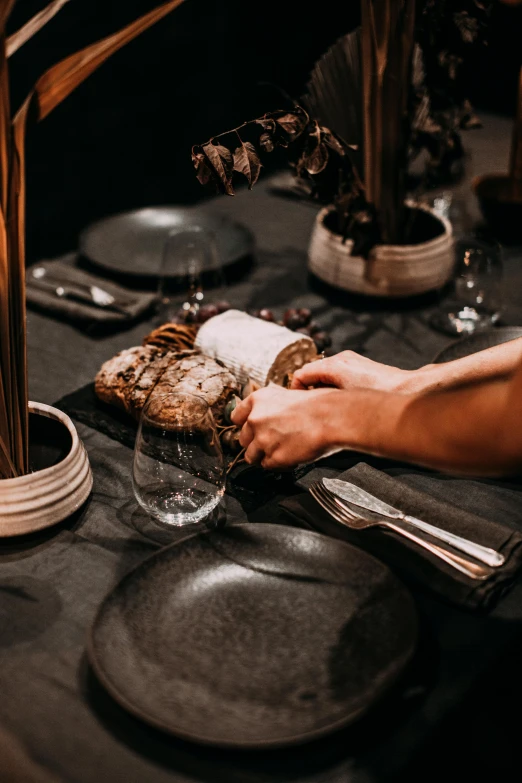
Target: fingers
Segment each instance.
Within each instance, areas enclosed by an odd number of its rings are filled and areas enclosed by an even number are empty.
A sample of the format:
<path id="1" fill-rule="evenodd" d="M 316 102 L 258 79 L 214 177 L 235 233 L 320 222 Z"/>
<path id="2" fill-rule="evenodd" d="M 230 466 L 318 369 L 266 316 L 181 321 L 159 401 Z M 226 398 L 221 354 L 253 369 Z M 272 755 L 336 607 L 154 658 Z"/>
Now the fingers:
<path id="1" fill-rule="evenodd" d="M 323 360 L 311 362 L 295 372 L 293 376 L 291 387 L 293 389 L 306 389 L 311 386 L 323 385 L 330 386 L 337 386 L 337 374 L 335 371 L 335 366 L 328 358 Z"/>
<path id="2" fill-rule="evenodd" d="M 230 416 L 232 423 L 241 428 L 248 418 L 251 411 L 255 394 L 251 394 L 238 404 Z"/>
<path id="3" fill-rule="evenodd" d="M 261 464 L 265 456 L 264 451 L 256 445 L 255 441 L 252 441 L 248 447 L 245 453 L 245 461 L 249 464 Z"/>
<path id="4" fill-rule="evenodd" d="M 239 443 L 243 448 L 247 448 L 250 444 L 254 438 L 254 431 L 252 425 L 247 421 L 243 426 L 240 432 L 239 439 Z"/>

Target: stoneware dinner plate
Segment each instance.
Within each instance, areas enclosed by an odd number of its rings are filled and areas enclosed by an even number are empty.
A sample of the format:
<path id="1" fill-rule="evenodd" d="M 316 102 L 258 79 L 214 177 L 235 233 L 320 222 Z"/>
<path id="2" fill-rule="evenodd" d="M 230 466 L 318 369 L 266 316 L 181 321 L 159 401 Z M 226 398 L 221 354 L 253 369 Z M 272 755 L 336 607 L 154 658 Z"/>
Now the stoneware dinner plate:
<path id="1" fill-rule="evenodd" d="M 512 326 L 506 326 L 487 329 L 466 337 L 462 337 L 447 346 L 439 352 L 433 361 L 435 363 L 441 363 L 455 360 L 485 349 L 522 337 L 522 327 Z"/>
<path id="2" fill-rule="evenodd" d="M 193 534 L 151 556 L 128 574 L 104 600 L 91 629 L 88 645 L 89 658 L 97 676 L 113 698 L 134 715 L 167 732 L 186 739 L 224 747 L 266 747 L 300 743 L 349 724 L 368 711 L 405 669 L 416 648 L 417 616 L 413 600 L 405 588 L 382 562 L 352 545 L 309 531 L 273 524 L 248 523 Z"/>
<path id="3" fill-rule="evenodd" d="M 223 266 L 233 264 L 252 255 L 254 250 L 254 238 L 250 231 L 243 225 L 221 215 L 205 211 L 197 207 L 184 207 L 163 206 L 145 208 L 111 216 L 94 223 L 84 229 L 79 238 L 79 253 L 96 266 L 115 274 L 144 278 L 154 278 L 158 276 L 165 240 L 172 229 L 197 224 L 212 231 L 215 235 L 219 260 Z"/>

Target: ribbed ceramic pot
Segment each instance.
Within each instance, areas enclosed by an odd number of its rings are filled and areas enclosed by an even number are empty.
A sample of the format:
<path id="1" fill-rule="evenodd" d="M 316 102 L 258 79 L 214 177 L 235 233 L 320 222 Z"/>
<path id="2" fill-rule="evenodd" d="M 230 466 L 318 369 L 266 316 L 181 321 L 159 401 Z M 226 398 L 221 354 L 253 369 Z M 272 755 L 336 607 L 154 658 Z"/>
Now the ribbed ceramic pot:
<path id="1" fill-rule="evenodd" d="M 441 287 L 451 278 L 454 266 L 454 242 L 451 223 L 428 207 L 406 202 L 410 209 L 423 210 L 431 215 L 440 225 L 440 233 L 433 238 L 415 244 L 403 245 L 376 245 L 371 251 L 368 259 L 350 254 L 354 243 L 349 239 L 343 242 L 341 235 L 334 232 L 325 225 L 325 219 L 333 211 L 332 207 L 325 207 L 317 215 L 309 244 L 308 261 L 310 271 L 323 281 L 337 288 L 356 293 L 382 297 L 392 297 L 409 296 L 427 292 Z"/>
<path id="2" fill-rule="evenodd" d="M 52 419 L 56 425 L 53 430 L 66 445 L 68 450 L 65 456 L 56 463 L 19 477 L 0 480 L 0 536 L 4 537 L 22 534 L 42 529 L 61 521 L 74 512 L 84 503 L 91 491 L 93 482 L 91 469 L 86 451 L 70 418 L 64 412 L 43 403 L 29 402 L 29 415 Z M 42 449 L 45 453 L 45 442 Z"/>

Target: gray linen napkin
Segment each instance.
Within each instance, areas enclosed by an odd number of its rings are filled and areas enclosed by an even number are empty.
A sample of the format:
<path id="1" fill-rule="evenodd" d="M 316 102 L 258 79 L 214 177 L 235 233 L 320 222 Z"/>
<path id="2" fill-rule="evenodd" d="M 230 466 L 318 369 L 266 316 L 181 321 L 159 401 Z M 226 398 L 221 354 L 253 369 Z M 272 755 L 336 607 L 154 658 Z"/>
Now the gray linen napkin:
<path id="1" fill-rule="evenodd" d="M 79 268 L 75 265 L 76 255 L 72 253 L 54 260 L 43 261 L 28 268 L 26 276 L 26 296 L 28 304 L 70 320 L 85 323 L 96 323 L 116 326 L 119 324 L 123 325 L 135 320 L 149 311 L 156 300 L 156 294 L 133 291 Z M 101 307 L 97 305 L 60 297 L 39 285 L 32 275 L 32 271 L 36 266 L 45 268 L 49 275 L 63 283 L 93 285 L 103 289 L 123 303 L 122 311 Z"/>
<path id="2" fill-rule="evenodd" d="M 393 533 L 384 532 L 380 527 L 357 531 L 351 530 L 333 520 L 307 492 L 282 500 L 279 506 L 300 525 L 350 542 L 372 553 L 392 568 L 404 581 L 422 585 L 437 596 L 466 609 L 489 611 L 510 588 L 522 572 L 522 534 L 511 527 L 473 514 L 410 486 L 399 478 L 390 476 L 361 462 L 336 477 L 351 482 L 409 514 L 495 549 L 505 555 L 506 561 L 491 577 L 479 582 L 467 577 L 416 545 Z M 333 477 L 334 472 L 327 468 L 317 468 L 306 475 L 299 483 L 305 488 L 323 476 Z"/>

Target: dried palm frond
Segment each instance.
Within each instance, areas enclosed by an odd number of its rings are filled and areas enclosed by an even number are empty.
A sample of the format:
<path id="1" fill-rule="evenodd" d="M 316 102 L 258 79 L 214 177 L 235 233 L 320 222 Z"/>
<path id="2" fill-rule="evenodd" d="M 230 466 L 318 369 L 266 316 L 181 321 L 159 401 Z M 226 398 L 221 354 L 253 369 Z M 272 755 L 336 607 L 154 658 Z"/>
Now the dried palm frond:
<path id="1" fill-rule="evenodd" d="M 52 67 L 41 76 L 11 122 L 9 99 L 5 26 L 14 0 L 0 0 L 0 476 L 7 477 L 25 473 L 28 469 L 28 409 L 25 288 L 25 136 L 28 118 L 42 120 L 66 97 L 113 53 L 179 6 L 184 0 L 172 0 L 164 3 L 117 32 L 71 55 Z M 66 3 L 56 0 L 9 39 L 11 53 L 42 27 Z"/>
<path id="2" fill-rule="evenodd" d="M 22 46 L 29 40 L 53 18 L 69 0 L 54 0 L 49 5 L 33 17 L 17 31 L 8 38 L 6 42 L 6 47 L 7 57 L 11 56 Z"/>
<path id="3" fill-rule="evenodd" d="M 522 66 L 519 75 L 517 102 L 510 155 L 510 177 L 513 191 L 512 197 L 517 199 L 522 198 Z"/>
<path id="4" fill-rule="evenodd" d="M 379 215 L 382 240 L 387 243 L 398 243 L 401 239 L 401 231 L 404 224 L 404 204 L 407 151 L 408 101 L 411 79 L 411 66 L 414 42 L 415 0 L 361 0 L 361 40 L 363 83 L 364 171 L 364 181 L 367 199 L 373 204 Z"/>
<path id="5" fill-rule="evenodd" d="M 312 69 L 302 101 L 312 117 L 318 119 L 320 123 L 334 131 L 345 143 L 354 147 L 352 159 L 358 170 L 362 174 L 362 147 L 363 143 L 362 124 L 362 95 L 361 70 L 360 29 L 341 37 L 321 56 Z"/>

